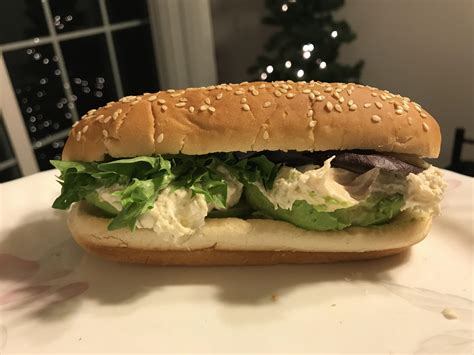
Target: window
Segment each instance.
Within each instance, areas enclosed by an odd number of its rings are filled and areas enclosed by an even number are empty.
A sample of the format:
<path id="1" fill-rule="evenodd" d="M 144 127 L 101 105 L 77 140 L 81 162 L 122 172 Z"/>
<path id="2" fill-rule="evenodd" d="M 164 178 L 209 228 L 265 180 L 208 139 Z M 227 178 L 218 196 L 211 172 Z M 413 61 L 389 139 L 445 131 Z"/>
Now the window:
<path id="1" fill-rule="evenodd" d="M 66 139 L 70 126 L 89 110 L 126 95 L 159 90 L 160 86 L 158 79 L 148 15 L 146 0 L 113 1 L 109 0 L 1 0 L 0 5 L 0 51 L 4 74 L 0 83 L 2 90 L 10 90 L 14 94 L 2 96 L 3 119 L 0 115 L 0 173 L 2 181 L 18 177 L 21 173 L 14 153 L 21 153 L 32 160 L 33 169 L 28 171 L 52 169 L 48 161 L 59 157 Z M 18 137 L 8 137 L 9 125 L 22 128 L 25 134 L 23 142 L 17 142 Z"/>

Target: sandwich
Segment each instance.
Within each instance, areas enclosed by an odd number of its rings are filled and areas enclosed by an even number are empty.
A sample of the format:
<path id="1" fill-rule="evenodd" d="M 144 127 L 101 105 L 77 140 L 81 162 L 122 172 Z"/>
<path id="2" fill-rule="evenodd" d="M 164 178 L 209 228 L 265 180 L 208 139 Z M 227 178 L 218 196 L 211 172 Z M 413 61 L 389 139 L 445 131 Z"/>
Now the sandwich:
<path id="1" fill-rule="evenodd" d="M 371 259 L 399 253 L 422 240 L 428 234 L 433 217 L 437 215 L 445 186 L 441 171 L 423 159 L 438 157 L 441 141 L 440 129 L 435 119 L 418 104 L 405 97 L 369 86 L 339 83 L 278 81 L 230 84 L 146 93 L 140 96 L 128 96 L 88 113 L 75 123 L 63 150 L 62 159 L 50 162 L 60 171 L 61 194 L 54 202 L 53 208 L 68 210 L 68 226 L 73 237 L 86 251 L 114 261 L 163 265 L 248 265 L 290 263 L 315 263 Z"/>

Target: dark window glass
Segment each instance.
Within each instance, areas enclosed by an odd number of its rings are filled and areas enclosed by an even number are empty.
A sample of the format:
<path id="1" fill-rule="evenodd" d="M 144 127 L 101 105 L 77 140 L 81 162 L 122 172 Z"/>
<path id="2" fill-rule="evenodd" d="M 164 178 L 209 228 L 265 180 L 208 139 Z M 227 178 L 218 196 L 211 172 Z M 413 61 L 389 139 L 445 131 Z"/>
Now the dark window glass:
<path id="1" fill-rule="evenodd" d="M 6 131 L 2 116 L 0 114 L 0 162 L 13 158 L 14 158 L 14 154 L 10 144 L 10 141 Z"/>
<path id="2" fill-rule="evenodd" d="M 100 9 L 97 0 L 49 0 L 53 17 L 54 25 L 58 33 L 66 32 L 100 26 L 102 25 Z"/>
<path id="3" fill-rule="evenodd" d="M 114 0 L 106 0 L 106 3 L 110 22 L 113 23 L 132 20 L 137 19 L 143 19 L 148 17 L 147 13 L 147 9 L 146 0 L 124 0 L 120 1 Z"/>
<path id="4" fill-rule="evenodd" d="M 77 108 L 80 115 L 84 114 L 89 110 L 105 105 L 109 101 L 116 100 L 117 96 L 111 70 L 111 66 L 104 34 L 66 41 L 60 43 L 71 83 L 71 87 L 74 94 L 77 98 Z"/>
<path id="5" fill-rule="evenodd" d="M 0 43 L 12 42 L 37 37 L 46 36 L 49 34 L 42 7 L 40 0 L 0 0 Z"/>
<path id="6" fill-rule="evenodd" d="M 61 159 L 61 153 L 65 144 L 67 137 L 57 141 L 55 141 L 49 145 L 40 148 L 35 150 L 36 157 L 40 170 L 46 170 L 53 169 L 53 167 L 48 160 L 57 159 Z"/>
<path id="7" fill-rule="evenodd" d="M 0 170 L 0 183 L 15 179 L 21 177 L 21 174 L 19 169 L 17 165 L 14 165 L 10 167 L 2 170 Z M 1 166 L 1 161 L 0 164 Z"/>
<path id="8" fill-rule="evenodd" d="M 30 138 L 33 143 L 52 134 L 70 127 L 72 116 L 68 107 L 73 104 L 67 102 L 60 77 L 61 73 L 57 64 L 58 59 L 55 55 L 51 45 L 38 46 L 38 47 L 5 52 L 4 56 L 6 64 Z"/>
<path id="9" fill-rule="evenodd" d="M 159 90 L 159 85 L 157 76 L 152 41 L 149 26 L 142 26 L 113 32 L 113 36 L 125 95 L 138 94 L 145 92 L 153 92 Z"/>

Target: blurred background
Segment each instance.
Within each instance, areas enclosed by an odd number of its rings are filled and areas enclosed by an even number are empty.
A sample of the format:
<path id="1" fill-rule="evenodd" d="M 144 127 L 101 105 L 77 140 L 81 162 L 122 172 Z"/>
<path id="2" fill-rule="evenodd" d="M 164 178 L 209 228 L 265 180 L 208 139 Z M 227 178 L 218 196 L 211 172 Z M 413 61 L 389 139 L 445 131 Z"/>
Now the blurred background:
<path id="1" fill-rule="evenodd" d="M 1 0 L 0 5 L 0 183 L 51 168 L 49 160 L 59 158 L 71 125 L 89 110 L 124 96 L 170 88 L 209 85 L 219 82 L 239 82 L 247 80 L 278 80 L 282 79 L 357 82 L 375 86 L 411 97 L 436 117 L 442 128 L 443 144 L 441 156 L 434 164 L 473 175 L 474 147 L 474 119 L 471 108 L 474 95 L 473 18 L 473 0 L 465 0 L 195 0 Z"/>

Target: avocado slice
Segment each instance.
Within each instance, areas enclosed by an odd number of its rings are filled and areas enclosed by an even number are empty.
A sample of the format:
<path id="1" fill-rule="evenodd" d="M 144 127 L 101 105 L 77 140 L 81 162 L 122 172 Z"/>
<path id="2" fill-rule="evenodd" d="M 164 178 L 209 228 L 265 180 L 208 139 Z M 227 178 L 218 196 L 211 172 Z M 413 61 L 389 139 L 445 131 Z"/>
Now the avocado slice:
<path id="1" fill-rule="evenodd" d="M 366 226 L 382 224 L 387 222 L 398 214 L 404 202 L 402 194 L 387 195 L 375 194 L 369 197 L 365 200 L 352 207 L 339 209 L 331 212 L 324 212 L 318 211 L 316 206 L 312 206 L 305 201 L 295 201 L 290 210 L 275 207 L 254 184 L 248 184 L 245 188 L 245 194 L 247 202 L 253 207 L 271 218 L 286 221 L 307 230 L 316 230 L 320 231 L 339 230 L 352 226 Z"/>
<path id="2" fill-rule="evenodd" d="M 96 193 L 95 191 L 90 193 L 85 197 L 86 201 L 99 209 L 107 216 L 110 217 L 116 216 L 119 212 L 116 208 L 109 203 L 101 199 L 97 192 Z"/>

